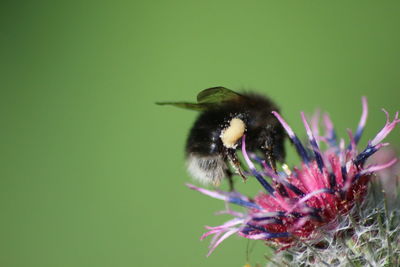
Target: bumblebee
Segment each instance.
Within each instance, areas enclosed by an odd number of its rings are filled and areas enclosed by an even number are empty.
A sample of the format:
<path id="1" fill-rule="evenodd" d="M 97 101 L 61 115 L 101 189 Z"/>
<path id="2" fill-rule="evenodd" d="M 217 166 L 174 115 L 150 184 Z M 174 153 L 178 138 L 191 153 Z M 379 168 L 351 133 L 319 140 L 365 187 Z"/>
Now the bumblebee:
<path id="1" fill-rule="evenodd" d="M 236 173 L 246 180 L 244 172 L 237 156 L 236 151 L 241 149 L 242 136 L 246 134 L 246 150 L 262 155 L 271 168 L 276 171 L 276 161 L 282 162 L 285 156 L 284 145 L 285 135 L 283 127 L 271 112 L 280 110 L 269 98 L 259 94 L 248 92 L 238 93 L 223 87 L 213 87 L 201 91 L 197 96 L 197 103 L 185 102 L 158 102 L 159 105 L 170 105 L 200 112 L 189 133 L 186 143 L 185 153 L 187 168 L 190 175 L 204 184 L 211 184 L 218 186 L 223 178 L 227 177 L 233 190 L 232 172 L 229 167 L 230 164 Z"/>

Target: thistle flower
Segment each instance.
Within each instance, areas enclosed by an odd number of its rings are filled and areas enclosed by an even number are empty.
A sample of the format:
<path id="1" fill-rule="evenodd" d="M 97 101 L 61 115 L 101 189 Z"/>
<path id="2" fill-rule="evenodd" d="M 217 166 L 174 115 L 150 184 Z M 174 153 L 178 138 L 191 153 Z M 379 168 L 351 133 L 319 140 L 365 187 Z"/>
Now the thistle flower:
<path id="1" fill-rule="evenodd" d="M 367 101 L 364 97 L 362 101 L 363 107 L 362 115 L 357 129 L 354 135 L 349 131 L 350 142 L 346 147 L 343 139 L 338 140 L 332 123 L 328 115 L 324 116 L 325 135 L 319 136 L 317 120 L 315 117 L 310 126 L 303 112 L 301 114 L 308 138 L 309 147 L 304 146 L 288 124 L 277 112 L 272 112 L 283 126 L 292 142 L 301 160 L 300 166 L 291 169 L 285 164 L 281 165 L 283 170 L 276 173 L 261 159 L 253 153 L 247 153 L 245 135 L 242 139 L 242 153 L 252 176 L 256 178 L 264 190 L 252 198 L 236 192 L 213 191 L 191 185 L 187 187 L 211 197 L 246 208 L 245 212 L 232 211 L 229 207 L 223 212 L 230 214 L 233 218 L 221 225 L 214 227 L 205 227 L 209 230 L 200 239 L 213 235 L 208 255 L 225 239 L 236 233 L 245 238 L 256 240 L 263 240 L 270 244 L 275 245 L 281 250 L 301 244 L 305 241 L 310 241 L 316 243 L 328 232 L 333 232 L 339 227 L 339 217 L 347 215 L 356 203 L 362 203 L 365 198 L 369 182 L 374 172 L 390 167 L 397 162 L 395 158 L 378 165 L 366 165 L 366 160 L 387 143 L 382 143 L 383 139 L 393 130 L 396 124 L 400 122 L 398 111 L 394 119 L 390 121 L 388 112 L 384 111 L 387 120 L 385 125 L 360 153 L 357 150 L 357 144 L 363 132 L 368 112 Z M 325 143 L 327 148 L 322 151 L 320 143 Z"/>

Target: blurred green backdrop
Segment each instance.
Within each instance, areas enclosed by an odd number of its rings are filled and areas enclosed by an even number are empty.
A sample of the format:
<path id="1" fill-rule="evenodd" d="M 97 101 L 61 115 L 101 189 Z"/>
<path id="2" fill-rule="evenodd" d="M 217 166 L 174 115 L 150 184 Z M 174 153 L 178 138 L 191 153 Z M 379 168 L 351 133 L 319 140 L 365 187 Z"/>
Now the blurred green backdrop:
<path id="1" fill-rule="evenodd" d="M 183 151 L 186 134 L 197 113 L 154 105 L 154 101 L 177 100 L 194 100 L 198 90 L 219 85 L 237 90 L 252 88 L 269 95 L 281 105 L 283 114 L 300 135 L 304 136 L 298 111 L 312 112 L 318 107 L 329 112 L 343 137 L 347 128 L 355 129 L 361 112 L 360 96 L 365 95 L 369 97 L 370 113 L 363 144 L 384 125 L 384 115 L 380 110 L 383 106 L 392 113 L 399 109 L 400 67 L 400 3 L 396 1 L 107 1 L 3 1 L 0 5 L 0 209 L 0 266 L 14 267 L 31 266 L 49 267 L 60 266 L 243 266 L 246 262 L 246 241 L 237 237 L 229 238 L 210 258 L 205 257 L 209 240 L 198 242 L 204 225 L 217 225 L 227 218 L 212 215 L 223 207 L 223 203 L 203 196 L 184 187 L 189 178 L 184 168 Z M 250 256 L 250 264 L 261 260 L 265 248 L 260 242 Z M 260 188 L 253 182 L 238 186 L 253 194 Z M 399 129 L 387 139 L 399 147 Z M 288 161 L 295 164 L 296 158 L 290 151 Z"/>

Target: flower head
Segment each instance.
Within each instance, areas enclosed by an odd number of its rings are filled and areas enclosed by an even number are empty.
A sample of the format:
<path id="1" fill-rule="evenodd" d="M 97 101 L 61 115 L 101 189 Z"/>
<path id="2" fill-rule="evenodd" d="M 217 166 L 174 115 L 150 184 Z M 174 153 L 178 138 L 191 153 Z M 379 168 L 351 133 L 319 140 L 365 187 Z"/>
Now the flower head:
<path id="1" fill-rule="evenodd" d="M 357 144 L 361 137 L 367 118 L 367 99 L 362 98 L 363 112 L 357 129 L 354 135 L 349 131 L 350 142 L 346 147 L 343 139 L 338 140 L 332 123 L 328 115 L 324 116 L 325 135 L 320 136 L 318 130 L 318 120 L 314 118 L 310 126 L 303 112 L 301 114 L 308 138 L 309 146 L 305 147 L 287 123 L 277 112 L 272 112 L 283 126 L 301 158 L 301 165 L 291 170 L 286 164 L 282 164 L 283 171 L 274 172 L 266 162 L 253 153 L 247 153 L 245 135 L 242 139 L 242 152 L 247 165 L 251 173 L 263 187 L 264 191 L 251 198 L 236 192 L 213 191 L 191 185 L 187 186 L 208 196 L 247 208 L 245 212 L 237 212 L 228 208 L 225 212 L 232 215 L 233 219 L 219 226 L 213 227 L 206 227 L 209 231 L 204 234 L 202 239 L 213 234 L 209 254 L 226 238 L 236 233 L 248 239 L 263 240 L 276 245 L 283 249 L 293 246 L 300 241 L 317 241 L 325 231 L 333 231 L 338 225 L 338 218 L 349 213 L 356 203 L 364 201 L 371 175 L 375 172 L 393 165 L 398 160 L 394 158 L 378 165 L 365 165 L 366 160 L 387 143 L 380 143 L 393 129 L 400 122 L 398 111 L 391 122 L 388 113 L 384 110 L 387 120 L 383 128 L 368 144 L 361 152 L 357 152 Z M 327 148 L 322 150 L 320 144 L 325 143 Z"/>

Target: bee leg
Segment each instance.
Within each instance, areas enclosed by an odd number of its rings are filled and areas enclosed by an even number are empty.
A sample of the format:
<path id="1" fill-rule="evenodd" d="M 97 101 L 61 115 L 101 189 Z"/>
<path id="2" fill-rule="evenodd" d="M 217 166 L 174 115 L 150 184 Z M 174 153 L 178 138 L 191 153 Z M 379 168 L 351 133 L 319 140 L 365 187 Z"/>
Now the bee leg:
<path id="1" fill-rule="evenodd" d="M 248 179 L 247 178 L 244 174 L 242 170 L 240 162 L 235 152 L 235 150 L 231 149 L 230 148 L 227 152 L 227 156 L 231 165 L 237 174 L 239 174 L 242 178 L 244 182 Z"/>
<path id="2" fill-rule="evenodd" d="M 271 150 L 266 150 L 266 159 L 268 164 L 277 175 L 276 162 L 275 158 L 274 158 Z M 288 193 L 282 184 L 277 182 L 274 182 L 276 187 L 278 191 L 282 196 L 287 197 L 289 196 Z"/>
<path id="3" fill-rule="evenodd" d="M 227 174 L 227 178 L 229 183 L 229 191 L 232 192 L 234 191 L 234 187 L 233 174 L 231 170 L 227 169 L 226 174 Z"/>
<path id="4" fill-rule="evenodd" d="M 267 150 L 266 154 L 266 158 L 268 165 L 272 168 L 275 173 L 277 173 L 276 164 L 276 162 L 273 156 L 271 151 L 269 150 Z"/>
<path id="5" fill-rule="evenodd" d="M 265 148 L 264 146 L 262 150 L 264 150 L 266 158 L 266 160 L 268 164 L 273 170 L 276 174 L 277 172 L 276 165 L 276 161 L 274 156 L 273 153 L 272 144 L 274 143 L 272 139 L 271 141 L 271 138 L 267 138 L 265 142 Z"/>

